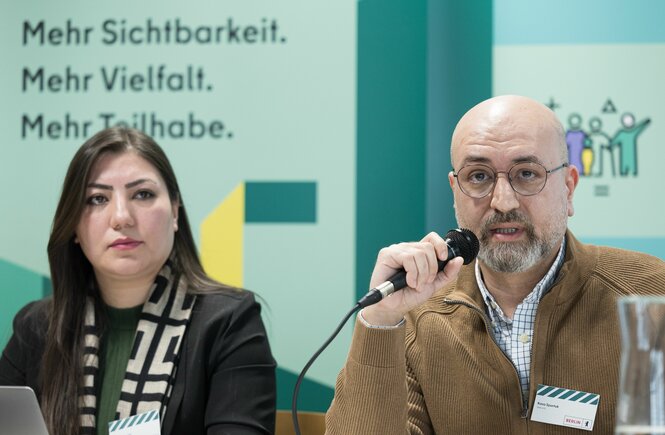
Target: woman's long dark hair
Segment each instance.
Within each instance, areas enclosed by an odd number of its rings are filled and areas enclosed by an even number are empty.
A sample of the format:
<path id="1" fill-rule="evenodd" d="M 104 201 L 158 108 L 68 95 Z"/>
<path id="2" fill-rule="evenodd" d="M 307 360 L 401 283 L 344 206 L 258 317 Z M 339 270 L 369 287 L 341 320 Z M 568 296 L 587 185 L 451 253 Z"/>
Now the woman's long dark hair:
<path id="1" fill-rule="evenodd" d="M 57 207 L 47 248 L 53 291 L 41 376 L 41 408 L 51 435 L 69 435 L 80 434 L 80 407 L 79 398 L 83 390 L 83 364 L 84 336 L 83 332 L 86 298 L 92 297 L 97 308 L 101 299 L 94 283 L 93 268 L 78 244 L 74 242 L 76 229 L 85 206 L 86 187 L 91 169 L 102 155 L 134 152 L 154 166 L 165 182 L 171 202 L 180 204 L 178 215 L 178 229 L 174 237 L 175 267 L 197 292 L 218 289 L 223 286 L 209 278 L 205 273 L 198 257 L 197 251 L 174 172 L 163 150 L 148 136 L 137 130 L 121 127 L 111 127 L 96 134 L 81 146 L 70 163 Z"/>

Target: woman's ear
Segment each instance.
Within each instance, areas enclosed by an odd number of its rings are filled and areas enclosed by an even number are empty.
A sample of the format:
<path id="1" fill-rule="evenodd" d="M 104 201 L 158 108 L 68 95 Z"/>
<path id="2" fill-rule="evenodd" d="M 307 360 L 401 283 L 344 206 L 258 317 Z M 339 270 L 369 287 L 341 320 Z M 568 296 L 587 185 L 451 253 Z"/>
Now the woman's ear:
<path id="1" fill-rule="evenodd" d="M 178 214 L 180 206 L 180 202 L 181 201 L 177 200 L 172 203 L 173 222 L 173 226 L 174 232 L 178 232 L 178 218 L 179 214 Z"/>

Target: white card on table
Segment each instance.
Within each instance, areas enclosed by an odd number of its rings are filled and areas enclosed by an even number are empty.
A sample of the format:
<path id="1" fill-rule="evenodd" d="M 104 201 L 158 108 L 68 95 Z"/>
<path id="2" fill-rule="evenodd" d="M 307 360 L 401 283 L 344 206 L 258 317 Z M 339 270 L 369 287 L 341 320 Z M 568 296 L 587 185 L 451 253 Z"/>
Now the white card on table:
<path id="1" fill-rule="evenodd" d="M 160 435 L 160 418 L 158 410 L 153 410 L 145 413 L 132 416 L 124 419 L 113 421 L 108 423 L 109 427 L 109 435 Z"/>
<path id="2" fill-rule="evenodd" d="M 591 393 L 539 384 L 537 390 L 531 420 L 551 424 L 572 427 L 589 431 L 593 429 L 596 413 L 600 399 L 598 394 Z"/>

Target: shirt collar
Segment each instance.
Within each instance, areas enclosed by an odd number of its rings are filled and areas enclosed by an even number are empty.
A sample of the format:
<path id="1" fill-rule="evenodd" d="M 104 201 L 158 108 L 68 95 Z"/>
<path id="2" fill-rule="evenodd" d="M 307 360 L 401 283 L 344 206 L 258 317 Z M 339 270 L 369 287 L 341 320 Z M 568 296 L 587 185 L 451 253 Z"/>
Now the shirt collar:
<path id="1" fill-rule="evenodd" d="M 548 271 L 529 294 L 525 298 L 523 302 L 535 303 L 539 302 L 543 295 L 551 288 L 564 261 L 564 255 L 566 247 L 566 241 L 564 237 L 557 255 L 554 262 Z M 475 275 L 477 283 L 483 297 L 486 307 L 492 319 L 496 313 L 503 317 L 503 314 L 500 309 L 494 298 L 486 287 L 483 280 L 479 265 L 479 261 L 475 261 Z"/>

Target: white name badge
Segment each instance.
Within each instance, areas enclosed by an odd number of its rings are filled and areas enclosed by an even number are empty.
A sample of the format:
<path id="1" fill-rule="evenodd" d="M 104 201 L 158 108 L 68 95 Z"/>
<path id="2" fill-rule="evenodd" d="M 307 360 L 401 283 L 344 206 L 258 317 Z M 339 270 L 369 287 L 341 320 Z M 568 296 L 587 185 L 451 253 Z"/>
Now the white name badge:
<path id="1" fill-rule="evenodd" d="M 158 410 L 153 410 L 145 413 L 132 416 L 124 419 L 113 421 L 108 423 L 109 429 L 109 434 L 116 435 L 160 435 L 160 418 Z"/>
<path id="2" fill-rule="evenodd" d="M 600 395 L 596 394 L 539 384 L 538 386 L 534 405 L 531 420 L 551 424 L 577 428 L 583 430 L 592 431 L 598 406 L 600 399 Z"/>

